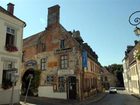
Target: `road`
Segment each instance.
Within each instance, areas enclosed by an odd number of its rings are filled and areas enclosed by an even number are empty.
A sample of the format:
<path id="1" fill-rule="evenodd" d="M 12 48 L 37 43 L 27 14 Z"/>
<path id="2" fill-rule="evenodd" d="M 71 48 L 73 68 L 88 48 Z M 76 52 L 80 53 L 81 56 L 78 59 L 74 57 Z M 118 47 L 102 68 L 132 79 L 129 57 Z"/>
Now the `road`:
<path id="1" fill-rule="evenodd" d="M 81 103 L 83 104 L 79 103 L 75 103 L 75 102 L 71 100 L 72 101 L 57 100 L 53 101 L 55 100 L 47 100 L 47 98 L 40 98 L 36 97 L 32 98 L 28 97 L 28 102 L 33 104 L 28 104 L 30 105 L 140 105 L 140 99 L 136 98 L 135 97 L 128 94 L 124 91 L 118 91 L 118 93 L 116 94 L 109 94 L 109 93 L 101 100 L 97 102 L 93 102 L 93 104 L 91 99 L 91 103 L 87 104 L 88 103 Z M 26 104 L 21 104 L 24 105 Z M 23 102 L 23 99 L 22 100 Z"/>
<path id="2" fill-rule="evenodd" d="M 118 91 L 118 93 L 116 94 L 109 94 L 104 98 L 100 101 L 95 103 L 91 103 L 87 105 L 140 105 L 140 99 L 135 98 L 135 97 L 128 94 L 124 91 Z"/>

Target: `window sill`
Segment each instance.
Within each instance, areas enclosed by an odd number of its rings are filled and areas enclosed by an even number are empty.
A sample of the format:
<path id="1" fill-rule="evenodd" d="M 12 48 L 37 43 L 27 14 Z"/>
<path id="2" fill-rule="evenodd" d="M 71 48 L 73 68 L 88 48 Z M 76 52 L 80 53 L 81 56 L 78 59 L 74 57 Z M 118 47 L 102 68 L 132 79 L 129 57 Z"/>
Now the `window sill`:
<path id="1" fill-rule="evenodd" d="M 10 52 L 14 52 L 18 51 L 17 47 L 13 45 L 6 45 L 5 48 L 6 51 Z"/>

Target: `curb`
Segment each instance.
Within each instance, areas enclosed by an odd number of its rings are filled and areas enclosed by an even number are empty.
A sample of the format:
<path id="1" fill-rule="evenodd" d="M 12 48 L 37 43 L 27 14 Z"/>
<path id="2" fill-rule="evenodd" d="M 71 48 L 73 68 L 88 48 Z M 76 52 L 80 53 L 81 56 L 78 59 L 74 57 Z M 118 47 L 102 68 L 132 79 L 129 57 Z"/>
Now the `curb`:
<path id="1" fill-rule="evenodd" d="M 101 100 L 106 96 L 107 96 L 107 95 L 106 91 L 105 93 L 98 94 L 97 96 L 93 97 L 91 97 L 85 100 L 80 102 L 79 101 L 75 102 L 77 101 L 71 103 L 70 101 L 70 103 L 68 102 L 60 103 L 62 102 L 59 103 L 58 101 L 57 105 L 86 105 L 91 103 L 95 103 Z M 20 100 L 20 105 L 37 105 L 32 103 L 29 102 L 25 103 L 21 101 Z M 49 104 L 50 102 L 51 105 L 55 105 L 57 103 L 51 102 L 48 101 L 47 103 Z M 40 99 L 40 101 L 41 101 L 41 100 Z"/>
<path id="2" fill-rule="evenodd" d="M 93 103 L 99 102 L 100 101 L 107 96 L 107 93 L 105 93 L 105 94 L 96 99 L 83 101 L 84 102 L 79 102 L 81 103 L 76 105 L 83 105 Z"/>
<path id="3" fill-rule="evenodd" d="M 139 99 L 140 99 L 140 96 L 134 94 L 130 94 L 133 96 Z"/>

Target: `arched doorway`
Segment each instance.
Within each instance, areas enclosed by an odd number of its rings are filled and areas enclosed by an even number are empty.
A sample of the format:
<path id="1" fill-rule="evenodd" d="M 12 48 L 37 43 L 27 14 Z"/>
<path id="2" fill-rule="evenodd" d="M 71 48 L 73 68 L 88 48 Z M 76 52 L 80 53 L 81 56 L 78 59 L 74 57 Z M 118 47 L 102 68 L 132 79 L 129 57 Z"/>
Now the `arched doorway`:
<path id="1" fill-rule="evenodd" d="M 29 83 L 30 80 L 29 75 L 32 75 L 33 77 L 32 81 L 34 79 L 35 73 L 34 74 L 34 69 L 31 68 L 27 70 L 26 71 L 23 76 L 22 79 L 22 85 L 21 90 L 21 94 L 24 95 L 26 94 Z M 33 96 L 34 95 L 31 88 L 29 88 L 28 96 L 29 94 L 29 96 Z"/>

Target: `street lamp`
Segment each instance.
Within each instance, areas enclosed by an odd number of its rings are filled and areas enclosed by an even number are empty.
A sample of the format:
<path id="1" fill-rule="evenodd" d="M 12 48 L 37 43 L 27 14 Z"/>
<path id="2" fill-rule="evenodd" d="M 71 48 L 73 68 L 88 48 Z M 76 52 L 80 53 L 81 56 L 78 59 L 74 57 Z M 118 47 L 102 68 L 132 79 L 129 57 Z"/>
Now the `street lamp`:
<path id="1" fill-rule="evenodd" d="M 129 23 L 134 26 L 135 26 L 135 30 L 134 31 L 137 36 L 140 36 L 140 28 L 138 27 L 137 27 L 140 23 L 140 11 L 137 11 L 133 13 L 129 16 Z M 138 15 L 139 13 L 139 17 Z"/>
<path id="2" fill-rule="evenodd" d="M 137 36 L 140 36 L 140 28 L 138 27 L 137 27 L 140 23 L 140 11 L 135 11 L 137 12 L 132 13 L 129 18 L 129 23 L 134 26 L 136 27 L 134 31 Z M 138 70 L 138 67 L 136 66 L 137 67 L 136 70 L 138 78 L 139 91 L 140 93 L 140 78 Z M 139 52 L 136 53 L 139 54 Z M 131 78 L 128 79 L 131 80 Z M 138 15 L 139 13 L 139 17 Z M 132 20 L 133 20 L 133 21 L 132 22 Z M 134 51 L 134 53 L 135 53 L 135 52 Z"/>

